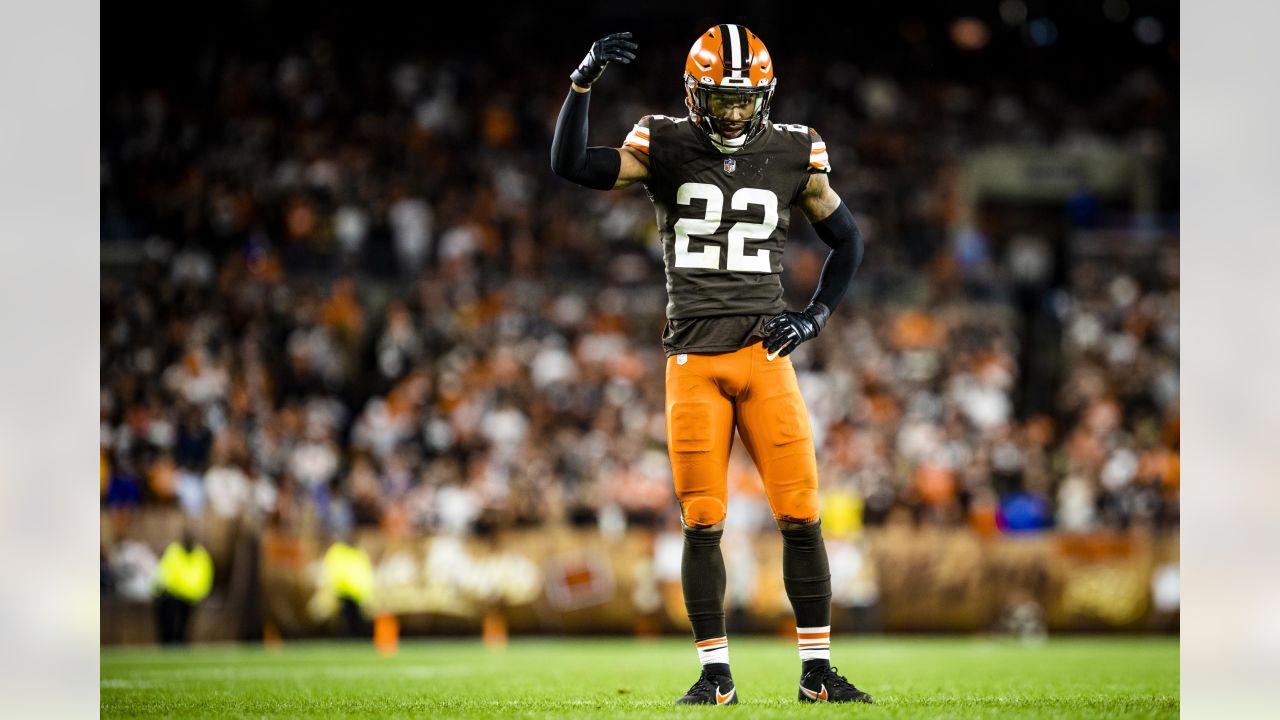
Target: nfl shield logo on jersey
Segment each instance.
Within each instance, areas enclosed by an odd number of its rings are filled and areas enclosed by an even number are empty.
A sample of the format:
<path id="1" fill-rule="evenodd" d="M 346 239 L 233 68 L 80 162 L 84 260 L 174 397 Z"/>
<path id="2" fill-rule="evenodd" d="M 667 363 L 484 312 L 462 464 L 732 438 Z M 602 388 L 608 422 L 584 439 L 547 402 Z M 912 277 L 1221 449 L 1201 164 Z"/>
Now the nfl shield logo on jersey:
<path id="1" fill-rule="evenodd" d="M 731 174 L 735 171 L 736 167 L 736 161 L 732 158 L 725 158 L 723 168 L 725 173 Z"/>

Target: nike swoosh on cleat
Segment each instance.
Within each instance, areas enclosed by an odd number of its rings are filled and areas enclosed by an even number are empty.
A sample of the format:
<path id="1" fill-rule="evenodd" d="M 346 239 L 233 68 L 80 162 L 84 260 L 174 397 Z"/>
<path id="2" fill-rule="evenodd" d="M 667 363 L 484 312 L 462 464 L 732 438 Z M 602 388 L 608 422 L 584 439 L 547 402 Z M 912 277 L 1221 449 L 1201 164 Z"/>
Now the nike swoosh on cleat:
<path id="1" fill-rule="evenodd" d="M 736 692 L 736 688 L 731 688 L 728 693 L 722 695 L 718 686 L 716 688 L 716 698 L 717 704 L 724 704 L 730 701 L 734 696 Z"/>
<path id="2" fill-rule="evenodd" d="M 823 683 L 820 692 L 815 692 L 803 686 L 800 687 L 801 690 L 808 698 L 819 701 L 826 701 L 828 697 L 828 692 Z"/>

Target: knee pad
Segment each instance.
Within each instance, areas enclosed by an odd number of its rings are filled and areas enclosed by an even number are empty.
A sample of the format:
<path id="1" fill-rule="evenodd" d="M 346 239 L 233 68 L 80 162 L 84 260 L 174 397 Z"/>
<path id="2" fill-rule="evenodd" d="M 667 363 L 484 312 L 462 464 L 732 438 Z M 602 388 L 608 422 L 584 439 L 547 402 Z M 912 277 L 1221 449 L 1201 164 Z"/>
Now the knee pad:
<path id="1" fill-rule="evenodd" d="M 687 528 L 702 528 L 712 526 L 724 520 L 726 516 L 725 504 L 715 497 L 700 495 L 681 499 L 683 522 Z"/>
<path id="2" fill-rule="evenodd" d="M 819 519 L 820 513 L 818 493 L 815 489 L 808 488 L 780 491 L 773 499 L 773 511 L 775 520 L 792 523 L 812 523 Z"/>

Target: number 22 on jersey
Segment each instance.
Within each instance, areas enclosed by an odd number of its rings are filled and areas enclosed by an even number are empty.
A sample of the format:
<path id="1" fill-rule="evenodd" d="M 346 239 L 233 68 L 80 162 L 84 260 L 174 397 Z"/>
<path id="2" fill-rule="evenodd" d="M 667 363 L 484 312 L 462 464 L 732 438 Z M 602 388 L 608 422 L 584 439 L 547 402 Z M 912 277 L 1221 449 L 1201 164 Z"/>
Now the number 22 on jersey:
<path id="1" fill-rule="evenodd" d="M 689 248 L 691 235 L 711 239 L 720 229 L 724 200 L 723 193 L 716 185 L 688 181 L 677 189 L 677 204 L 690 206 L 693 200 L 703 200 L 706 204 L 703 218 L 682 218 L 675 223 L 675 268 L 720 269 L 720 245 L 710 241 L 700 250 L 692 252 Z M 728 231 L 725 271 L 771 273 L 770 250 L 762 248 L 750 255 L 745 254 L 746 239 L 765 239 L 771 236 L 778 224 L 778 199 L 771 190 L 745 187 L 735 191 L 730 201 L 732 210 L 747 210 L 751 204 L 764 207 L 763 223 L 737 222 Z"/>

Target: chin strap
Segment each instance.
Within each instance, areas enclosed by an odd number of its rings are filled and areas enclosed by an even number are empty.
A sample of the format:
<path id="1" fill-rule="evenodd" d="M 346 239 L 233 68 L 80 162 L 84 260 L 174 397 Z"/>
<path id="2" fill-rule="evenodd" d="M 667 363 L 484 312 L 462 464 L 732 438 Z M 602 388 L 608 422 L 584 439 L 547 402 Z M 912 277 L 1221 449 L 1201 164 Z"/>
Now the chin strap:
<path id="1" fill-rule="evenodd" d="M 718 133 L 714 131 L 708 131 L 708 135 L 714 145 L 724 154 L 732 154 L 738 151 L 745 144 L 746 138 L 745 134 L 736 138 L 724 138 Z"/>
<path id="2" fill-rule="evenodd" d="M 723 154 L 734 154 L 745 145 L 749 138 L 760 133 L 769 122 L 769 116 L 767 112 L 763 115 L 753 133 L 750 128 L 737 138 L 724 138 L 714 130 L 714 125 L 709 118 L 704 119 L 708 128 L 703 128 L 696 118 L 700 116 L 690 111 L 689 119 L 694 125 L 703 130 L 715 147 Z"/>

